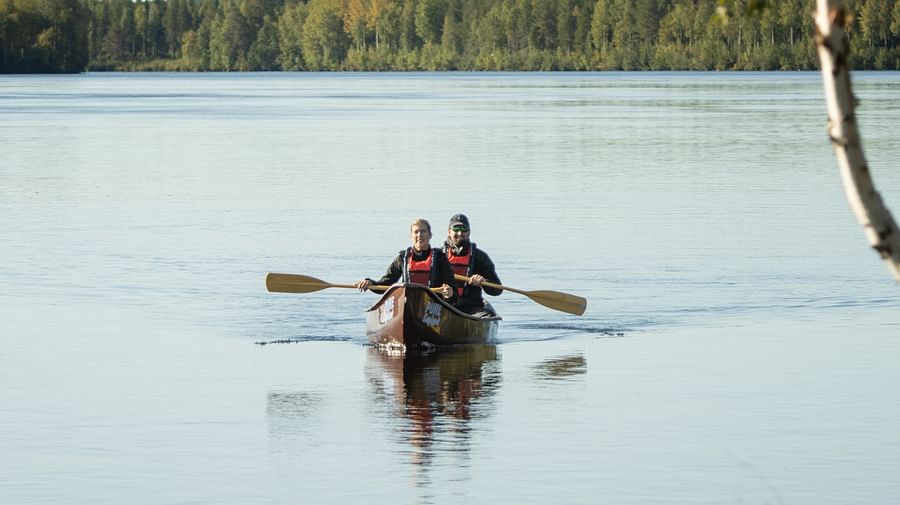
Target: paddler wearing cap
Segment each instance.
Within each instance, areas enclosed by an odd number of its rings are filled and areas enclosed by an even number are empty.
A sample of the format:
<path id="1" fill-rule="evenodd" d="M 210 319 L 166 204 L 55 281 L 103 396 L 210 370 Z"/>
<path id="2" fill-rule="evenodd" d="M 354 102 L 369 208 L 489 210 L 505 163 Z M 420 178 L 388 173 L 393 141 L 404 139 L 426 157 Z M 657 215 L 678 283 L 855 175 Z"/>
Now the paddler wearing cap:
<path id="1" fill-rule="evenodd" d="M 469 277 L 469 281 L 464 284 L 460 282 L 457 291 L 457 298 L 456 305 L 462 312 L 483 317 L 497 314 L 490 304 L 483 299 L 482 290 L 493 297 L 502 294 L 502 289 L 481 285 L 485 281 L 497 284 L 501 284 L 493 263 L 488 254 L 479 248 L 470 240 L 471 228 L 467 216 L 463 214 L 456 214 L 450 219 L 446 240 L 443 247 L 443 251 L 446 255 L 455 274 Z"/>

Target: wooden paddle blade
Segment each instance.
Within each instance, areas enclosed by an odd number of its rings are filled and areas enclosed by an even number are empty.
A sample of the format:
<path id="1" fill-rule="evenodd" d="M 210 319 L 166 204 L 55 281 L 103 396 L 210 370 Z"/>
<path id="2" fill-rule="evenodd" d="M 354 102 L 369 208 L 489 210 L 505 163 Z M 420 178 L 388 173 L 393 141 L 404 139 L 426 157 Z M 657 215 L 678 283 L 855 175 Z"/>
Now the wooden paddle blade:
<path id="1" fill-rule="evenodd" d="M 268 273 L 266 277 L 266 286 L 268 291 L 272 292 L 295 293 L 308 293 L 317 291 L 331 287 L 340 287 L 313 277 L 295 274 L 273 273 Z"/>
<path id="2" fill-rule="evenodd" d="M 587 299 L 574 295 L 553 291 L 521 291 L 521 293 L 527 296 L 537 303 L 543 305 L 552 309 L 580 316 L 586 311 Z"/>
<path id="3" fill-rule="evenodd" d="M 266 286 L 268 291 L 273 292 L 296 293 L 308 293 L 330 288 L 338 288 L 357 289 L 356 285 L 352 284 L 334 284 L 309 276 L 297 274 L 275 273 L 268 273 L 266 277 Z M 390 286 L 378 285 L 370 285 L 369 290 L 380 294 L 390 288 Z M 441 288 L 431 288 L 438 291 Z"/>

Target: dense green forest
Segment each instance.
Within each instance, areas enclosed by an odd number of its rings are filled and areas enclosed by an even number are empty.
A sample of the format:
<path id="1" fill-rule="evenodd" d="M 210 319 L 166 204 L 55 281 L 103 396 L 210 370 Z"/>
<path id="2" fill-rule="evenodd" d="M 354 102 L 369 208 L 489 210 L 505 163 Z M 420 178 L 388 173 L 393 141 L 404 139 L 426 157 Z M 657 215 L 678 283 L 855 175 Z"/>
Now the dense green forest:
<path id="1" fill-rule="evenodd" d="M 85 70 L 178 70 L 201 71 L 301 70 L 764 70 L 816 68 L 810 0 L 784 0 L 776 2 L 729 0 L 728 15 L 721 15 L 723 0 L 145 0 L 0 0 L 0 72 L 75 72 Z M 900 69 L 900 0 L 857 0 L 847 2 L 855 17 L 850 33 L 856 69 Z"/>

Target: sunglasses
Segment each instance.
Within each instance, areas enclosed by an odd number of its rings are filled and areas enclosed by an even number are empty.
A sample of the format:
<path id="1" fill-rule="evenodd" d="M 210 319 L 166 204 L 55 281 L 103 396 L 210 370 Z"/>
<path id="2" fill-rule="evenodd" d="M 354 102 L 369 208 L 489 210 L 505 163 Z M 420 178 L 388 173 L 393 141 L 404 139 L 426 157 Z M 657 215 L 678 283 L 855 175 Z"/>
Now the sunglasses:
<path id="1" fill-rule="evenodd" d="M 467 232 L 468 230 L 468 228 L 464 226 L 454 226 L 450 229 L 453 231 L 458 232 Z"/>

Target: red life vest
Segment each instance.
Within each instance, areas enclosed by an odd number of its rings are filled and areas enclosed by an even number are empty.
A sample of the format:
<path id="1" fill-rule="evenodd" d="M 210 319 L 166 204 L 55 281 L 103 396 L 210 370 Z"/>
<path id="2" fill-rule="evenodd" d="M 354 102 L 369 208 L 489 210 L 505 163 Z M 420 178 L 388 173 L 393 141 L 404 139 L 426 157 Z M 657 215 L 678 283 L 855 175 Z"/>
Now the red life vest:
<path id="1" fill-rule="evenodd" d="M 408 260 L 407 264 L 408 282 L 426 285 L 430 287 L 431 272 L 433 263 L 434 251 L 433 249 L 424 261 L 415 261 L 412 251 L 407 251 Z"/>
<path id="2" fill-rule="evenodd" d="M 447 248 L 446 254 L 451 265 L 453 271 L 455 275 L 469 276 L 469 268 L 471 260 L 472 247 L 470 245 L 467 254 L 460 256 L 454 255 L 451 248 Z M 458 285 L 458 296 L 462 296 L 464 291 L 465 283 L 460 281 Z"/>

